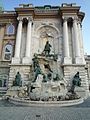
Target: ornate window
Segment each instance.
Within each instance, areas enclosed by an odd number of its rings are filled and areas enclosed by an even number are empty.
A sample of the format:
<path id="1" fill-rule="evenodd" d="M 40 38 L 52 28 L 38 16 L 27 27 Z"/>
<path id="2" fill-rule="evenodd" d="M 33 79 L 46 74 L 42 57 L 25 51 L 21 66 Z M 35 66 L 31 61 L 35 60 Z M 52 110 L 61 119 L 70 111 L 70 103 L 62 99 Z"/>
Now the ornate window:
<path id="1" fill-rule="evenodd" d="M 12 44 L 8 43 L 7 43 L 4 48 L 4 60 L 10 61 L 12 56 L 13 48 Z"/>
<path id="2" fill-rule="evenodd" d="M 7 26 L 7 31 L 5 32 L 9 35 L 14 34 L 15 30 L 15 29 L 14 25 L 11 24 Z"/>

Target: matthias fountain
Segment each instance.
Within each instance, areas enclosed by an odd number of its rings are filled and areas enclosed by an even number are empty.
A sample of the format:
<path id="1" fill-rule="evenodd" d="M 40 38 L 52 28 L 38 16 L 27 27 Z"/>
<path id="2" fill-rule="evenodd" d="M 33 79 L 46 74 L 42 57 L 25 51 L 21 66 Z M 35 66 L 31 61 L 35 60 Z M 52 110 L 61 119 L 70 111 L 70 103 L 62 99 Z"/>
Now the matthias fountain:
<path id="1" fill-rule="evenodd" d="M 82 102 L 82 100 L 80 101 L 81 98 L 80 97 L 75 91 L 75 87 L 78 86 L 80 87 L 81 83 L 81 79 L 79 76 L 79 71 L 77 71 L 73 77 L 72 82 L 69 88 L 66 81 L 64 78 L 63 73 L 63 69 L 60 64 L 59 59 L 57 54 L 51 54 L 51 47 L 52 47 L 48 40 L 46 43 L 44 49 L 41 54 L 37 54 L 35 53 L 33 57 L 32 62 L 31 71 L 29 79 L 27 83 L 23 85 L 23 81 L 21 79 L 21 75 L 18 71 L 13 82 L 13 83 L 12 87 L 8 89 L 8 91 L 6 95 L 10 102 L 21 105 L 23 104 L 28 105 L 42 105 L 46 104 L 53 105 L 61 105 L 61 104 L 65 105 L 70 104 L 68 105 L 76 104 Z M 75 104 L 74 102 L 75 100 Z"/>

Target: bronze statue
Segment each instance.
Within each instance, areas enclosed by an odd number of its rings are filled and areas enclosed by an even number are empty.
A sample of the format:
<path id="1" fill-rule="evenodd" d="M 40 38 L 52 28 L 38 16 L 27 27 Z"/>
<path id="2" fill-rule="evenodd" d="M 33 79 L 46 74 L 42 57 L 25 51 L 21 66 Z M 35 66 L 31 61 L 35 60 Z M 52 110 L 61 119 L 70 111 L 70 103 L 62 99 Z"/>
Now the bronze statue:
<path id="1" fill-rule="evenodd" d="M 79 72 L 77 72 L 74 77 L 72 83 L 73 85 L 80 86 L 81 84 L 81 79 L 79 75 Z"/>
<path id="2" fill-rule="evenodd" d="M 52 73 L 49 71 L 47 75 L 47 79 L 50 81 L 52 78 Z"/>
<path id="3" fill-rule="evenodd" d="M 15 81 L 13 81 L 13 86 L 21 86 L 21 75 L 18 71 L 15 77 Z"/>
<path id="4" fill-rule="evenodd" d="M 47 69 L 51 72 L 53 72 L 51 69 L 50 65 L 48 64 L 44 64 L 45 69 Z"/>
<path id="5" fill-rule="evenodd" d="M 35 77 L 33 82 L 35 82 L 39 74 L 42 74 L 43 76 L 43 74 L 39 65 L 37 65 L 37 68 L 36 66 L 34 73 L 35 71 Z"/>
<path id="6" fill-rule="evenodd" d="M 34 58 L 32 59 L 33 63 L 33 67 L 35 71 L 36 68 L 39 64 L 38 58 L 36 54 L 34 54 Z"/>
<path id="7" fill-rule="evenodd" d="M 72 81 L 72 85 L 70 91 L 72 93 L 76 93 L 74 92 L 75 86 L 79 86 L 80 88 L 81 84 L 81 79 L 79 75 L 79 72 L 77 72 L 74 77 Z"/>
<path id="8" fill-rule="evenodd" d="M 52 79 L 55 81 L 59 81 L 60 79 L 58 72 L 55 77 L 55 78 Z"/>
<path id="9" fill-rule="evenodd" d="M 41 82 L 47 82 L 48 81 L 46 75 L 43 74 L 43 81 Z"/>
<path id="10" fill-rule="evenodd" d="M 45 46 L 44 49 L 43 53 L 44 51 L 46 56 L 50 54 L 51 49 L 49 48 L 53 47 L 49 44 L 49 41 L 47 41 Z"/>

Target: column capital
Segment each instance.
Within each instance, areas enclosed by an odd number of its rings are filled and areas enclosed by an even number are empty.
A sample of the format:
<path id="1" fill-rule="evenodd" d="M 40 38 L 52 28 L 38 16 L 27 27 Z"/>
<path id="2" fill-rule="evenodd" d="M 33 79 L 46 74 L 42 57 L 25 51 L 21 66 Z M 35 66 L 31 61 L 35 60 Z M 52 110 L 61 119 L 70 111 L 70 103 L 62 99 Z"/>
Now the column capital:
<path id="1" fill-rule="evenodd" d="M 73 18 L 73 22 L 78 22 L 78 20 L 79 20 L 77 16 L 76 16 L 74 17 Z"/>
<path id="2" fill-rule="evenodd" d="M 23 17 L 17 17 L 18 22 L 19 21 L 22 21 L 23 19 Z"/>
<path id="3" fill-rule="evenodd" d="M 81 29 L 82 27 L 82 23 L 80 18 L 78 19 L 78 23 L 80 26 Z"/>
<path id="4" fill-rule="evenodd" d="M 78 22 L 81 24 L 82 23 L 80 18 L 78 18 Z"/>
<path id="5" fill-rule="evenodd" d="M 68 20 L 69 17 L 65 17 L 63 16 L 62 18 L 64 22 Z"/>
<path id="6" fill-rule="evenodd" d="M 27 17 L 27 20 L 32 22 L 33 18 L 34 17 L 31 16 Z"/>

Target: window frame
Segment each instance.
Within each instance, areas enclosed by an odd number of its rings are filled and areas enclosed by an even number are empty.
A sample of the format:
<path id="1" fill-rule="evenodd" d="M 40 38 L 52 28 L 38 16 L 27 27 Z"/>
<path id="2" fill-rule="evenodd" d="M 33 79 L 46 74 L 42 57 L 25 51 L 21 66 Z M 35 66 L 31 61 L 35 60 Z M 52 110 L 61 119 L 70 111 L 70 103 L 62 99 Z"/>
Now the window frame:
<path id="1" fill-rule="evenodd" d="M 6 27 L 6 33 L 7 35 L 11 35 L 15 34 L 15 26 L 12 24 L 8 24 Z M 11 30 L 10 31 L 10 29 L 11 29 Z M 11 33 L 11 31 L 12 31 L 12 32 Z"/>
<path id="2" fill-rule="evenodd" d="M 9 43 L 5 43 L 3 47 L 3 55 L 2 53 L 3 57 L 2 55 L 3 61 L 11 61 L 13 54 L 13 44 L 8 42 Z M 11 45 L 12 48 L 11 51 L 6 53 L 6 47 L 7 45 Z M 5 55 L 7 55 L 10 54 L 10 59 L 5 59 Z"/>

